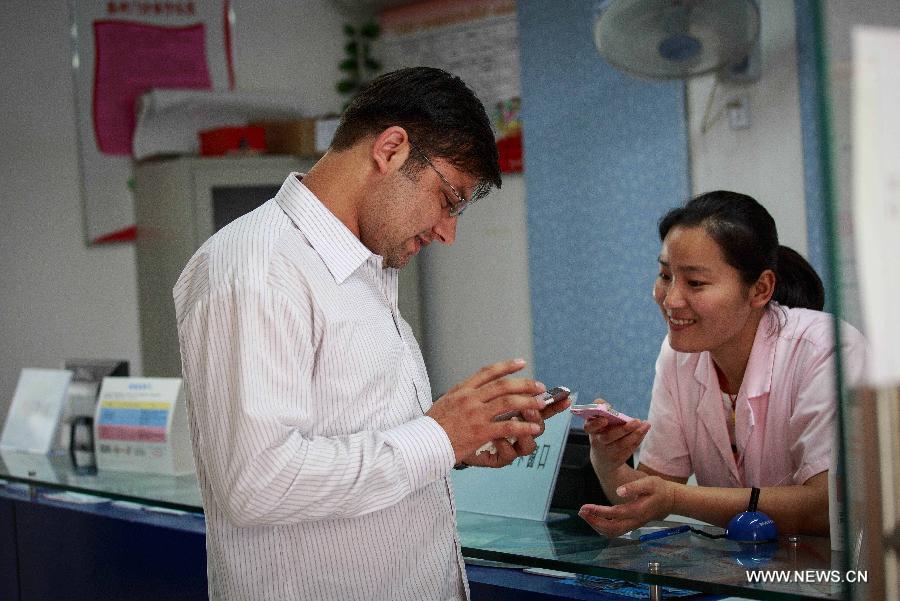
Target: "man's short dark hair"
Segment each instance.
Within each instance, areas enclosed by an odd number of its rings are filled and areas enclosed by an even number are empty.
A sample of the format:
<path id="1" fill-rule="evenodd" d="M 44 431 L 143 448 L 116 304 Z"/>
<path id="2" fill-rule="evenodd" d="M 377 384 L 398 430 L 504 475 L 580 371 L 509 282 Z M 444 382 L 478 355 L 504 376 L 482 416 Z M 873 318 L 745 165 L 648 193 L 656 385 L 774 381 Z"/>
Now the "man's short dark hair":
<path id="1" fill-rule="evenodd" d="M 412 67 L 386 73 L 368 83 L 358 92 L 344 112 L 330 147 L 337 151 L 346 150 L 365 137 L 379 134 L 390 126 L 399 126 L 404 128 L 413 144 L 431 159 L 443 158 L 462 171 L 477 178 L 480 185 L 501 187 L 501 180 L 497 148 L 488 117 L 481 102 L 460 78 L 440 69 L 428 67 Z M 413 153 L 409 157 L 420 168 L 426 166 L 422 158 Z"/>

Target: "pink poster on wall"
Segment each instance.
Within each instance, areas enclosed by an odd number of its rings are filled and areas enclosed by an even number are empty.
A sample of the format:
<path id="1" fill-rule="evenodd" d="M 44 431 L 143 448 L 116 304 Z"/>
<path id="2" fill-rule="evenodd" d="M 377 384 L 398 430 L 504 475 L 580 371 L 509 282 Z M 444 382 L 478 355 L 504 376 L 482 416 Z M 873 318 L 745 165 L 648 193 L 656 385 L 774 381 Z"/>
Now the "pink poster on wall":
<path id="1" fill-rule="evenodd" d="M 185 27 L 168 27 L 124 21 L 94 21 L 95 58 L 93 104 L 93 120 L 96 143 L 102 153 L 116 155 L 131 155 L 135 122 L 135 106 L 139 96 L 153 88 L 212 89 L 212 82 L 206 62 L 204 23 Z"/>

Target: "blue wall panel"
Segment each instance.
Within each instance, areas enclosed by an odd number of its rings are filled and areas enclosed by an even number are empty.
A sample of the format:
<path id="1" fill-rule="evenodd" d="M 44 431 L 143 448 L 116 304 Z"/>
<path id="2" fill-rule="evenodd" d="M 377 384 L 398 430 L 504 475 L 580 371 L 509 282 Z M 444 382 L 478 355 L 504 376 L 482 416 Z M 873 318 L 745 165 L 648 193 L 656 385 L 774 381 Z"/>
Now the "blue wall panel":
<path id="1" fill-rule="evenodd" d="M 659 248 L 655 224 L 666 210 L 685 201 L 690 189 L 682 82 L 647 82 L 616 72 L 601 59 L 593 44 L 594 3 L 581 0 L 519 0 L 518 9 L 522 75 L 522 115 L 524 130 L 531 294 L 534 326 L 535 374 L 549 385 L 562 384 L 579 391 L 581 403 L 602 396 L 629 414 L 646 418 L 654 364 L 666 328 L 650 295 Z"/>

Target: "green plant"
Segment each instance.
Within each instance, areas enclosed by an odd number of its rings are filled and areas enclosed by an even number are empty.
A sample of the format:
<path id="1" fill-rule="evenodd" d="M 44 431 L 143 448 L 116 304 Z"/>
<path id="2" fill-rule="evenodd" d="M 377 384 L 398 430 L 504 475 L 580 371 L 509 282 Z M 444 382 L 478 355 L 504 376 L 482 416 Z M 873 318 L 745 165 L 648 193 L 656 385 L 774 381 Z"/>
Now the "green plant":
<path id="1" fill-rule="evenodd" d="M 380 27 L 377 22 L 369 21 L 356 27 L 350 24 L 344 24 L 344 33 L 347 40 L 345 47 L 346 56 L 339 64 L 339 69 L 344 76 L 336 85 L 337 91 L 346 97 L 348 102 L 358 89 L 378 74 L 382 67 L 381 63 L 371 56 L 372 44 L 378 37 L 380 33 Z"/>

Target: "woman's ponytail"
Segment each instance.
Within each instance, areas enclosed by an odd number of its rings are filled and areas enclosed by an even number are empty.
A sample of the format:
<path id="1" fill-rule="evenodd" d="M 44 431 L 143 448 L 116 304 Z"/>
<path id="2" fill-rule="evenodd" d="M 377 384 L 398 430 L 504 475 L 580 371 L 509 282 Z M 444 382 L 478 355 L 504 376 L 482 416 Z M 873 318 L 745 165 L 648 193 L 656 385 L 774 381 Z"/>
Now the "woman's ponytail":
<path id="1" fill-rule="evenodd" d="M 778 256 L 776 272 L 776 286 L 772 299 L 780 304 L 788 307 L 813 309 L 821 311 L 824 306 L 824 289 L 822 281 L 814 269 L 799 253 L 788 247 L 781 245 L 778 249 Z"/>

